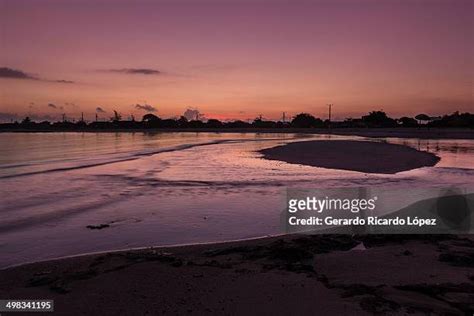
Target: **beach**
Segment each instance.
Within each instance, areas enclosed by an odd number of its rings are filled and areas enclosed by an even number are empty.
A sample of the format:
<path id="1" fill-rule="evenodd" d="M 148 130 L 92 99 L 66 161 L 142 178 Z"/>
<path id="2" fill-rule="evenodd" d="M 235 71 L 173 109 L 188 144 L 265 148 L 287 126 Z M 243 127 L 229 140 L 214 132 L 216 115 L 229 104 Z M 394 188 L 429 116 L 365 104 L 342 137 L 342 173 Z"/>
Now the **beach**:
<path id="1" fill-rule="evenodd" d="M 55 300 L 55 315 L 150 314 L 232 314 L 236 315 L 259 314 L 285 315 L 290 314 L 408 314 L 439 314 L 462 315 L 473 311 L 474 279 L 474 242 L 471 236 L 433 235 L 372 235 L 364 236 L 332 235 L 291 235 L 238 242 L 105 253 L 36 263 L 0 271 L 0 297 L 15 299 L 41 298 Z"/>
<path id="2" fill-rule="evenodd" d="M 383 313 L 400 314 L 423 314 L 427 313 L 461 315 L 473 311 L 474 281 L 474 241 L 472 236 L 438 235 L 327 235 L 287 235 L 220 243 L 210 243 L 169 247 L 148 247 L 137 250 L 109 251 L 19 265 L 0 270 L 0 297 L 11 299 L 43 298 L 55 300 L 55 314 L 64 315 L 134 314 L 260 314 L 340 314 L 344 313 L 371 314 Z M 313 140 L 291 142 L 262 149 L 253 148 L 265 157 L 251 158 L 272 162 L 289 162 L 289 167 L 298 164 L 366 173 L 391 174 L 404 170 L 435 165 L 440 159 L 434 154 L 400 145 L 375 142 L 344 140 Z M 99 223 L 83 228 L 98 236 L 123 229 L 129 226 Z M 371 159 L 370 152 L 375 160 L 364 168 L 364 159 Z M 206 215 L 203 220 L 212 221 L 214 215 Z"/>

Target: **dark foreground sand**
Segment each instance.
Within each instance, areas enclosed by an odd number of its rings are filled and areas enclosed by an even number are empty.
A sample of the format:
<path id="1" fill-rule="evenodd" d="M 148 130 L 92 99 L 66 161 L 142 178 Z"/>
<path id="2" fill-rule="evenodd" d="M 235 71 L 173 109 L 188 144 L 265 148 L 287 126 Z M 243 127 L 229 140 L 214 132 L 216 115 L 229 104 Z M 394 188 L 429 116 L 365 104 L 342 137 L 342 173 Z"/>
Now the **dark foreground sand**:
<path id="1" fill-rule="evenodd" d="M 291 315 L 344 315 L 381 313 L 386 314 L 416 314 L 471 315 L 474 310 L 474 238 L 448 235 L 377 235 L 354 237 L 346 235 L 293 235 L 289 236 L 211 245 L 201 245 L 99 254 L 32 264 L 0 271 L 0 297 L 4 299 L 55 299 L 56 315 L 153 315 L 160 314 Z M 366 250 L 351 250 L 356 246 Z"/>
<path id="2" fill-rule="evenodd" d="M 260 151 L 265 159 L 284 161 L 290 163 L 307 165 L 326 168 L 349 170 L 370 173 L 379 173 L 390 174 L 422 167 L 435 165 L 440 159 L 435 155 L 427 152 L 419 151 L 413 148 L 401 145 L 385 143 L 364 141 L 328 140 L 312 141 L 296 142 L 270 148 Z"/>

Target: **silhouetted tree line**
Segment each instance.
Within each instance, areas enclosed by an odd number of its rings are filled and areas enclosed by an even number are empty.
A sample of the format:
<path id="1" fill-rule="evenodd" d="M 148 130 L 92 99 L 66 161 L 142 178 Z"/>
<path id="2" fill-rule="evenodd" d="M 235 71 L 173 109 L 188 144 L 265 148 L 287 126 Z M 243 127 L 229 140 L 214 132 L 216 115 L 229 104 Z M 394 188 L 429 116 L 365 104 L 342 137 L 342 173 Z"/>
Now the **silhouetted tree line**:
<path id="1" fill-rule="evenodd" d="M 87 130 L 142 129 L 181 129 L 190 128 L 194 129 L 207 128 L 217 129 L 222 128 L 265 128 L 267 129 L 276 128 L 363 128 L 428 127 L 455 127 L 474 128 L 474 114 L 457 112 L 439 117 L 431 117 L 425 114 L 420 114 L 414 117 L 403 117 L 396 119 L 388 117 L 386 113 L 382 111 L 373 111 L 359 118 L 349 118 L 343 121 L 331 122 L 317 118 L 308 113 L 302 113 L 298 114 L 289 122 L 266 120 L 261 117 L 256 118 L 253 122 L 247 122 L 239 120 L 229 121 L 220 121 L 216 119 L 210 119 L 206 121 L 196 120 L 189 120 L 183 116 L 177 119 L 163 119 L 151 113 L 144 115 L 141 121 L 137 121 L 133 117 L 129 120 L 122 120 L 121 116 L 118 112 L 114 111 L 114 116 L 108 121 L 96 121 L 88 123 L 82 120 L 76 122 L 66 121 L 56 122 L 52 123 L 48 121 L 38 122 L 33 122 L 29 117 L 25 117 L 21 122 L 7 123 L 0 124 L 0 129 L 53 130 Z"/>

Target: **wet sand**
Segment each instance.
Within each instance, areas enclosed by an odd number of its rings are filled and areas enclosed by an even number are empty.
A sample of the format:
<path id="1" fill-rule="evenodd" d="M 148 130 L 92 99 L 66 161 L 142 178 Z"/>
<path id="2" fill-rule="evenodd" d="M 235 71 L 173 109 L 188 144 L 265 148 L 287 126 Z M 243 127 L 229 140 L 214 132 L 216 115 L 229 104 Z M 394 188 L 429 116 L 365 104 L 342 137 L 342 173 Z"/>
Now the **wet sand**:
<path id="1" fill-rule="evenodd" d="M 31 264 L 0 271 L 0 297 L 12 299 L 55 299 L 55 315 L 178 314 L 224 314 L 243 315 L 256 314 L 287 315 L 326 315 L 387 313 L 400 314 L 424 314 L 428 313 L 460 315 L 472 313 L 474 309 L 474 242 L 472 238 L 447 235 L 374 235 L 354 237 L 346 235 L 293 235 L 248 241 L 208 245 L 201 245 L 119 252 L 84 256 Z"/>
<path id="2" fill-rule="evenodd" d="M 260 151 L 266 159 L 283 161 L 289 163 L 306 165 L 318 167 L 356 171 L 368 173 L 376 173 L 391 174 L 427 166 L 433 166 L 439 161 L 439 157 L 433 154 L 402 145 L 376 142 L 360 141 L 330 140 L 326 141 L 312 141 L 296 142 L 270 148 Z"/>

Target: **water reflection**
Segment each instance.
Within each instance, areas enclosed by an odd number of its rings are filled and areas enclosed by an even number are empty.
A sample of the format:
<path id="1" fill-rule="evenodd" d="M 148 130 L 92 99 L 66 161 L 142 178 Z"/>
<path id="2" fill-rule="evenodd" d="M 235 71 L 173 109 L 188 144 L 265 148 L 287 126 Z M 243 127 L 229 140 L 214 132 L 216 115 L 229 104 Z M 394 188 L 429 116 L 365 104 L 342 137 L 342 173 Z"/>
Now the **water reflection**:
<path id="1" fill-rule="evenodd" d="M 474 186 L 474 140 L 427 140 L 390 138 L 369 140 L 402 144 L 437 154 L 442 159 L 435 167 L 418 169 L 391 175 L 367 174 L 356 172 L 317 168 L 261 159 L 258 150 L 287 142 L 315 139 L 338 139 L 367 140 L 363 137 L 319 135 L 267 134 L 171 133 L 69 133 L 0 134 L 0 180 L 2 187 L 0 198 L 0 266 L 29 261 L 87 252 L 145 246 L 217 241 L 260 236 L 281 232 L 280 215 L 287 188 L 321 188 L 363 186 L 382 186 L 406 190 L 410 187 Z M 98 231 L 91 231 L 85 227 L 105 223 L 111 227 Z"/>

